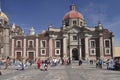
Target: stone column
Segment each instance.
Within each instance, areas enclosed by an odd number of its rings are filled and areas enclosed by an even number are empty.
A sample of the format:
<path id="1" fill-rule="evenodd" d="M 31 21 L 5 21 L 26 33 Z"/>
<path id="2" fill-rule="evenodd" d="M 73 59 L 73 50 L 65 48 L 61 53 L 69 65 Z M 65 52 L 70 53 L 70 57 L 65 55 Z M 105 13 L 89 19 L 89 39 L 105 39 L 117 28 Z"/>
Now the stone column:
<path id="1" fill-rule="evenodd" d="M 63 39 L 63 56 L 66 57 L 67 57 L 67 40 L 65 36 Z"/>
<path id="2" fill-rule="evenodd" d="M 72 57 L 72 48 L 70 46 L 70 49 L 69 53 L 70 51 L 70 56 L 71 60 L 73 60 Z"/>
<path id="3" fill-rule="evenodd" d="M 89 53 L 88 50 L 89 52 L 88 41 L 88 37 L 86 37 L 85 40 L 85 59 L 87 60 L 89 57 Z"/>
<path id="4" fill-rule="evenodd" d="M 3 40 L 4 44 L 4 48 L 3 46 L 4 51 L 4 55 L 5 53 L 4 57 L 10 56 L 10 47 L 9 43 L 10 45 L 9 40 L 9 28 L 5 28 L 4 33 L 4 42 Z"/>
<path id="5" fill-rule="evenodd" d="M 99 43 L 100 47 L 100 58 L 103 58 L 104 56 L 103 48 L 104 46 L 103 41 L 104 43 L 103 37 L 101 35 L 99 39 L 100 45 Z"/>
<path id="6" fill-rule="evenodd" d="M 15 55 L 14 50 L 14 43 L 15 45 L 14 41 L 16 40 L 12 39 L 12 51 L 11 49 L 12 58 L 15 58 L 14 53 Z"/>
<path id="7" fill-rule="evenodd" d="M 27 58 L 26 52 L 27 54 L 26 49 L 26 38 L 24 38 L 23 48 L 24 50 L 23 49 L 24 53 L 23 51 L 24 56 L 23 57 Z"/>
<path id="8" fill-rule="evenodd" d="M 39 41 L 38 43 L 38 38 L 36 38 L 36 58 L 38 58 L 38 47 Z"/>
<path id="9" fill-rule="evenodd" d="M 50 38 L 49 41 L 49 57 L 52 57 L 52 46 L 53 46 L 52 42 L 52 38 Z"/>
<path id="10" fill-rule="evenodd" d="M 111 56 L 112 58 L 115 57 L 115 53 L 114 44 L 114 37 L 112 37 L 112 49 L 111 54 L 112 52 Z"/>
<path id="11" fill-rule="evenodd" d="M 78 49 L 79 59 L 82 59 L 82 55 L 81 48 L 81 39 L 79 37 L 78 42 Z"/>

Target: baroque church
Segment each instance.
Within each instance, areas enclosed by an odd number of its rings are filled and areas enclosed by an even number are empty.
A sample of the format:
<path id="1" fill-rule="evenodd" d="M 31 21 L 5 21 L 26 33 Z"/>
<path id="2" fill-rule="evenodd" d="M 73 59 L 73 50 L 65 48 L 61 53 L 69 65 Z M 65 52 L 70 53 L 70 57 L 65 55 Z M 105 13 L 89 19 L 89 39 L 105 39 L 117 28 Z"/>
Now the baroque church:
<path id="1" fill-rule="evenodd" d="M 28 58 L 33 59 L 40 58 L 44 59 L 49 58 L 69 58 L 72 60 L 85 59 L 83 60 L 90 59 L 88 60 L 93 59 L 100 58 L 104 59 L 113 58 L 114 54 L 114 36 L 113 32 L 109 31 L 109 30 L 104 28 L 100 21 L 98 21 L 98 25 L 97 25 L 94 27 L 89 27 L 86 22 L 83 15 L 75 9 L 75 5 L 71 3 L 70 7 L 70 11 L 69 11 L 65 14 L 63 19 L 62 22 L 62 27 L 58 28 L 56 28 L 51 25 L 47 28 L 49 29 L 45 31 L 42 31 L 42 33 L 38 34 L 35 33 L 35 31 L 34 27 L 31 28 L 28 35 L 25 34 L 21 27 L 14 24 L 9 24 L 9 20 L 6 14 L 1 11 L 3 10 L 0 10 L 0 57 L 4 57 L 9 56 L 12 58 L 20 59 L 23 58 Z"/>

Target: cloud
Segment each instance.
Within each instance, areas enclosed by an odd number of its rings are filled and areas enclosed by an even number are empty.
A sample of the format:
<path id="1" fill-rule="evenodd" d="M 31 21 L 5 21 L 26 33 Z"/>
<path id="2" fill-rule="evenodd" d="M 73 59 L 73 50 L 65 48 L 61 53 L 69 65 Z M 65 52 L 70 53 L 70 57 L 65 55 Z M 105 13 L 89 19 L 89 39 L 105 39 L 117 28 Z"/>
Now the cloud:
<path id="1" fill-rule="evenodd" d="M 109 21 L 107 25 L 106 23 L 106 27 L 107 27 L 114 33 L 115 37 L 115 46 L 119 46 L 118 45 L 120 46 L 120 29 L 119 31 L 120 25 L 120 17 L 118 16 L 117 16 L 113 19 L 112 20 L 110 23 Z"/>
<path id="2" fill-rule="evenodd" d="M 86 6 L 87 5 L 83 6 L 82 10 L 86 18 L 86 22 L 87 20 L 88 24 L 93 25 L 97 24 L 99 20 L 103 22 L 107 20 L 107 14 L 106 16 L 107 6 L 103 4 L 100 4 L 91 2 Z"/>
<path id="3" fill-rule="evenodd" d="M 119 15 L 112 16 L 108 13 L 109 7 L 108 5 L 103 3 L 104 4 L 99 3 L 95 3 L 91 2 L 86 6 L 87 5 L 83 6 L 82 10 L 85 18 L 88 24 L 88 26 L 92 26 L 90 25 L 95 26 L 96 26 L 98 22 L 99 19 L 102 23 L 104 27 L 105 28 L 106 28 L 113 32 L 115 36 L 115 45 L 120 45 L 120 33 L 119 29 L 120 23 L 120 19 Z"/>

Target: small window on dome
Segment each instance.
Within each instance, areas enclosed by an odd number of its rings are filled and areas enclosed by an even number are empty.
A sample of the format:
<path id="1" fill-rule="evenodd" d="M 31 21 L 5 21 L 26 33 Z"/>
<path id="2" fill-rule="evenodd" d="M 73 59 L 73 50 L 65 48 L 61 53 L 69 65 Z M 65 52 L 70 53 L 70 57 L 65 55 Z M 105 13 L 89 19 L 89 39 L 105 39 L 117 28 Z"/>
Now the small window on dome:
<path id="1" fill-rule="evenodd" d="M 65 22 L 65 25 L 68 26 L 69 26 L 69 22 Z"/>
<path id="2" fill-rule="evenodd" d="M 81 21 L 80 23 L 81 27 L 83 23 Z"/>
<path id="3" fill-rule="evenodd" d="M 75 21 L 73 21 L 73 25 L 76 25 L 77 22 Z"/>

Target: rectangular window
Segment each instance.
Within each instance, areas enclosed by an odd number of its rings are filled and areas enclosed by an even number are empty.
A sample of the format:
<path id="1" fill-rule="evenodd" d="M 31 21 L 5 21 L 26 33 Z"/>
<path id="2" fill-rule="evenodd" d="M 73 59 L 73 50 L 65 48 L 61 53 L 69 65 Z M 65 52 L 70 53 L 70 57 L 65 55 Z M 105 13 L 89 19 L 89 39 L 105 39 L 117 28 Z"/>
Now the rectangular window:
<path id="1" fill-rule="evenodd" d="M 65 22 L 65 26 L 69 26 L 69 22 Z"/>
<path id="2" fill-rule="evenodd" d="M 73 25 L 76 25 L 76 21 L 73 21 Z"/>
<path id="3" fill-rule="evenodd" d="M 17 48 L 21 48 L 22 46 L 22 41 L 21 40 L 17 40 L 16 42 L 16 46 Z"/>
<path id="4" fill-rule="evenodd" d="M 29 40 L 28 42 L 28 46 L 29 48 L 33 48 L 33 43 L 34 45 L 33 40 Z"/>
<path id="5" fill-rule="evenodd" d="M 105 53 L 106 55 L 110 55 L 110 48 L 105 48 Z"/>
<path id="6" fill-rule="evenodd" d="M 83 23 L 81 21 L 80 23 L 81 27 Z"/>
<path id="7" fill-rule="evenodd" d="M 74 35 L 73 38 L 73 40 L 77 40 L 77 36 Z"/>
<path id="8" fill-rule="evenodd" d="M 95 40 L 91 40 L 90 42 L 90 46 L 91 48 L 95 48 L 96 47 Z"/>
<path id="9" fill-rule="evenodd" d="M 105 47 L 110 47 L 110 40 L 105 40 Z"/>
<path id="10" fill-rule="evenodd" d="M 60 40 L 56 40 L 56 48 L 60 48 L 61 47 L 60 42 Z"/>
<path id="11" fill-rule="evenodd" d="M 46 47 L 46 42 L 47 41 L 43 40 L 41 42 L 41 47 L 44 48 Z"/>
<path id="12" fill-rule="evenodd" d="M 17 47 L 19 47 L 20 49 L 21 45 L 19 40 L 18 43 Z"/>
<path id="13" fill-rule="evenodd" d="M 95 49 L 90 49 L 90 55 L 95 55 L 96 53 L 96 49 L 94 48 Z"/>
<path id="14" fill-rule="evenodd" d="M 45 49 L 41 49 L 41 55 L 46 55 L 46 50 Z"/>
<path id="15" fill-rule="evenodd" d="M 56 49 L 55 51 L 55 55 L 60 55 L 60 49 Z"/>

